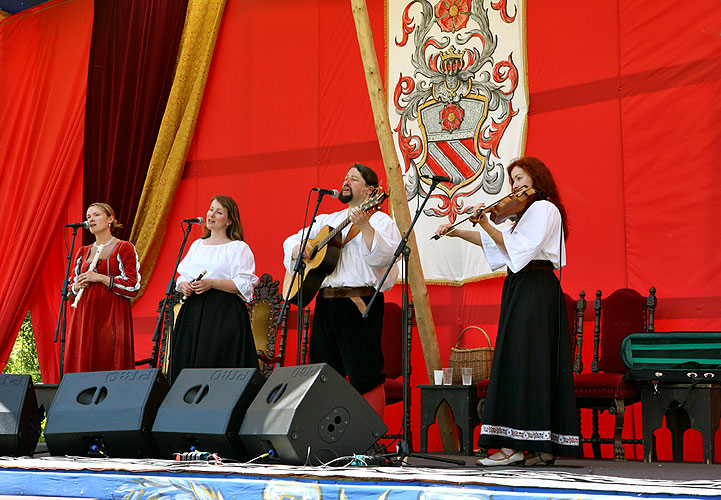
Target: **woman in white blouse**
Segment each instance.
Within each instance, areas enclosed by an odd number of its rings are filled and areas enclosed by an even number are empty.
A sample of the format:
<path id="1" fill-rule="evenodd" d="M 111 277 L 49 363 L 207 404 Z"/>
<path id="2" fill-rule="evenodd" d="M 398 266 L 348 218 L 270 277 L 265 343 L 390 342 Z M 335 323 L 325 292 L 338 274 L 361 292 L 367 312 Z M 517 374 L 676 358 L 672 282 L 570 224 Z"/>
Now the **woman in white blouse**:
<path id="1" fill-rule="evenodd" d="M 562 290 L 554 271 L 565 265 L 565 238 L 568 234 L 566 213 L 551 173 L 542 161 L 532 157 L 523 157 L 509 164 L 507 169 L 512 189 L 535 188 L 539 193 L 539 199 L 531 203 L 512 227 L 495 227 L 484 213 L 480 218 L 481 230 L 458 230 L 447 224 L 438 228 L 437 234 L 458 237 L 481 246 L 491 269 L 496 270 L 506 266 L 508 273 L 503 286 L 498 332 L 478 446 L 499 451 L 477 461 L 477 465 L 552 464 L 557 456 L 579 456 L 579 433 L 574 391 L 568 322 Z M 473 211 L 480 210 L 484 205 L 477 205 Z"/>
<path id="2" fill-rule="evenodd" d="M 207 213 L 206 228 L 204 235 L 193 243 L 178 268 L 177 289 L 187 298 L 177 318 L 171 349 L 170 380 L 174 381 L 183 368 L 229 368 L 258 367 L 258 362 L 246 303 L 252 300 L 254 286 L 258 283 L 253 253 L 244 241 L 238 206 L 232 198 L 225 196 L 215 196 Z"/>

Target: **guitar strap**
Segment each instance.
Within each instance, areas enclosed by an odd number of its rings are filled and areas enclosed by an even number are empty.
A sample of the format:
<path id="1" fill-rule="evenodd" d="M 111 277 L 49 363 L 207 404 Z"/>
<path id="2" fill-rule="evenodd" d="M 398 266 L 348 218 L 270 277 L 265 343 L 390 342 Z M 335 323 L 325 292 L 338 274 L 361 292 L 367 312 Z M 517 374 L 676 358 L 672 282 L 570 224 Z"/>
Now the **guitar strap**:
<path id="1" fill-rule="evenodd" d="M 352 224 L 350 229 L 342 244 L 343 247 L 361 232 L 358 227 Z M 369 218 L 376 212 L 380 210 L 380 206 L 376 206 L 371 208 L 366 209 Z"/>
<path id="2" fill-rule="evenodd" d="M 342 244 L 342 248 L 347 244 L 360 233 L 359 227 L 352 225 Z M 352 302 L 356 305 L 361 314 L 364 314 L 366 307 L 365 303 L 363 301 L 360 297 L 349 297 Z"/>
<path id="3" fill-rule="evenodd" d="M 366 305 L 363 301 L 361 297 L 349 297 L 350 299 L 356 306 L 362 315 L 365 313 Z"/>
<path id="4" fill-rule="evenodd" d="M 351 227 L 342 244 L 342 247 L 346 245 L 347 244 L 360 233 L 360 231 L 358 227 L 354 225 L 351 225 Z"/>
<path id="5" fill-rule="evenodd" d="M 347 244 L 360 233 L 359 227 L 352 225 L 342 244 L 342 247 Z M 362 298 L 358 296 L 349 297 L 352 302 L 356 305 L 361 314 L 364 314 L 366 309 L 366 305 Z M 380 208 L 379 205 L 366 210 L 369 216 L 381 209 Z"/>

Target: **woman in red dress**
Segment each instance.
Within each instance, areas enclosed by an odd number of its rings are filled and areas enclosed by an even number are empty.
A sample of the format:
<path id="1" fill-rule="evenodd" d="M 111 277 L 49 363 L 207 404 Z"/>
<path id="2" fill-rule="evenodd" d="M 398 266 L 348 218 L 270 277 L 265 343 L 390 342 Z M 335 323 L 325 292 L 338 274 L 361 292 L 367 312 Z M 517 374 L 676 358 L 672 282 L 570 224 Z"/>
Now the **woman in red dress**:
<path id="1" fill-rule="evenodd" d="M 134 369 L 134 355 L 133 332 L 130 298 L 137 294 L 140 286 L 139 263 L 135 248 L 130 242 L 117 239 L 111 232 L 116 228 L 123 227 L 115 219 L 113 209 L 105 203 L 92 203 L 87 210 L 87 220 L 90 232 L 95 236 L 95 243 L 81 247 L 75 255 L 73 275 L 71 279 L 71 292 L 77 296 L 83 290 L 71 320 L 66 342 L 63 373 Z M 89 269 L 99 248 L 100 254 L 94 271 Z"/>

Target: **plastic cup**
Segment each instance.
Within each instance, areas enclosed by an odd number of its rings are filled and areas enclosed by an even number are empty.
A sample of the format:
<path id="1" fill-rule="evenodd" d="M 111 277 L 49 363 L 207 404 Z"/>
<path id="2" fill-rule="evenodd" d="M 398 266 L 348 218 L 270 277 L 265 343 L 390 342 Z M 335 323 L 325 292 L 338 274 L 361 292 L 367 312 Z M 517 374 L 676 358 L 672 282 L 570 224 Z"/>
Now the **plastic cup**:
<path id="1" fill-rule="evenodd" d="M 443 385 L 452 385 L 453 381 L 453 368 L 443 368 Z"/>
<path id="2" fill-rule="evenodd" d="M 434 381 L 435 385 L 442 385 L 443 381 L 443 370 L 434 370 Z"/>
<path id="3" fill-rule="evenodd" d="M 462 370 L 462 384 L 465 385 L 471 385 L 472 383 L 472 367 L 463 367 Z"/>

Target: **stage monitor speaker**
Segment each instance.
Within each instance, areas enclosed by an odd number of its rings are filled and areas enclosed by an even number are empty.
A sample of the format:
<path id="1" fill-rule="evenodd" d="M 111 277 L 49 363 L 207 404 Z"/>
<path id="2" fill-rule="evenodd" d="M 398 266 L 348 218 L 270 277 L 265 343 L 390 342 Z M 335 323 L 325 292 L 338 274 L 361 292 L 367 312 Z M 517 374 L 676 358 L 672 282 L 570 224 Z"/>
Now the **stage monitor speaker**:
<path id="1" fill-rule="evenodd" d="M 250 455 L 255 457 L 270 453 L 269 460 L 280 463 L 300 465 L 306 464 L 319 465 L 339 457 L 364 453 L 388 430 L 380 417 L 364 399 L 349 383 L 326 363 L 315 364 L 276 368 L 248 409 L 240 431 L 241 439 Z"/>
<path id="2" fill-rule="evenodd" d="M 38 406 L 32 380 L 30 375 L 19 375 L 5 374 L 0 376 L 0 455 L 11 456 L 32 456 L 40 437 L 42 416 Z"/>
<path id="3" fill-rule="evenodd" d="M 152 426 L 158 409 L 169 389 L 169 384 L 158 368 L 133 370 L 68 373 L 62 379 L 48 414 L 45 430 L 46 441 L 50 455 L 105 456 L 127 458 L 158 457 L 158 453 L 152 438 Z"/>
<path id="4" fill-rule="evenodd" d="M 183 369 L 159 408 L 152 431 L 162 457 L 173 458 L 175 454 L 191 451 L 202 451 L 216 453 L 223 457 L 245 460 L 249 458 L 242 444 L 238 433 L 247 409 L 262 387 L 265 379 L 258 369 L 252 368 L 224 369 Z"/>

